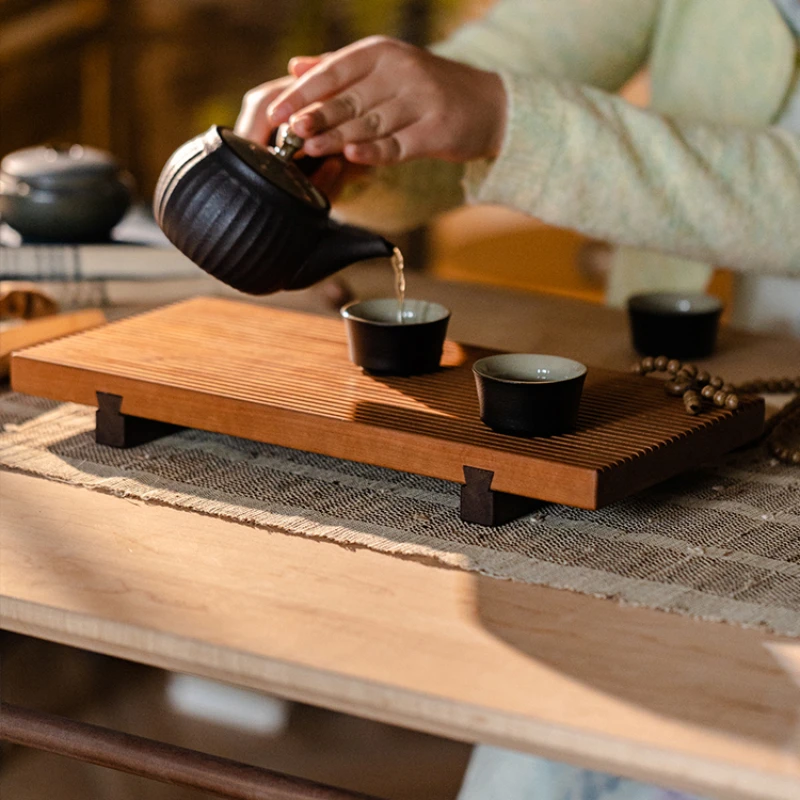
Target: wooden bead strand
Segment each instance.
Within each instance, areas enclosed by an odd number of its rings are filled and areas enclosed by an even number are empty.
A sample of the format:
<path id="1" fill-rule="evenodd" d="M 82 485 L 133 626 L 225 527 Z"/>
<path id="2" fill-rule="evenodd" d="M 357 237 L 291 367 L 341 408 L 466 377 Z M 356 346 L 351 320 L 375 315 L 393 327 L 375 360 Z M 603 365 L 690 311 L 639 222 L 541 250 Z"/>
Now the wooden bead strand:
<path id="1" fill-rule="evenodd" d="M 770 420 L 767 431 L 767 443 L 772 456 L 785 463 L 800 465 L 800 445 L 788 443 L 800 439 L 800 377 L 776 379 L 758 379 L 736 386 L 689 363 L 684 364 L 678 360 L 661 355 L 656 357 L 646 356 L 631 367 L 634 374 L 645 375 L 654 372 L 668 373 L 664 391 L 673 396 L 680 396 L 688 413 L 695 415 L 702 411 L 703 402 L 732 411 L 739 407 L 739 394 L 784 393 L 795 393 L 799 395 Z"/>
<path id="2" fill-rule="evenodd" d="M 683 400 L 685 408 L 690 414 L 695 415 L 701 411 L 702 407 L 702 400 L 700 395 L 695 389 L 690 389 L 683 393 Z"/>

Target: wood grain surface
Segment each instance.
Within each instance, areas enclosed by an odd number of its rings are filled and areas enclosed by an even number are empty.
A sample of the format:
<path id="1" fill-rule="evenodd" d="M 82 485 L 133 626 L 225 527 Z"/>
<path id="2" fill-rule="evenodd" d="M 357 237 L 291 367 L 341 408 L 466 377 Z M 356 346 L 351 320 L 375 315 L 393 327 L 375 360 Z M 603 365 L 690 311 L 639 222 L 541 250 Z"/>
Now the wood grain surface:
<path id="1" fill-rule="evenodd" d="M 680 400 L 666 395 L 657 380 L 590 367 L 582 398 L 576 432 L 557 436 L 527 439 L 494 433 L 480 422 L 471 364 L 490 351 L 447 342 L 440 372 L 414 377 L 380 377 L 367 375 L 349 362 L 343 323 L 296 312 L 262 308 L 222 299 L 198 298 L 15 354 L 11 385 L 19 392 L 94 405 L 97 391 L 120 395 L 124 414 L 238 436 L 460 482 L 465 465 L 494 472 L 493 489 L 548 501 L 596 509 L 750 441 L 760 433 L 763 421 L 763 400 L 746 398 L 735 412 L 713 408 L 698 416 L 687 415 Z"/>
<path id="2" fill-rule="evenodd" d="M 1 627 L 146 663 L 198 674 L 465 741 L 498 744 L 718 798 L 796 800 L 800 795 L 800 643 L 751 630 L 631 607 L 575 593 L 498 580 L 377 553 L 249 527 L 5 472 L 0 473 L 0 614 Z M 449 332 L 456 339 L 499 349 L 558 354 L 610 369 L 625 369 L 634 359 L 624 315 L 616 310 L 559 298 L 444 282 L 413 273 L 409 278 L 410 295 L 443 303 L 454 312 Z M 751 334 L 722 327 L 717 352 L 701 365 L 735 383 L 761 376 L 794 374 L 800 361 L 800 341 L 775 334 Z M 357 297 L 392 295 L 391 271 L 358 264 L 342 273 Z M 326 311 L 312 291 L 275 296 L 260 302 Z"/>
<path id="3" fill-rule="evenodd" d="M 87 309 L 78 311 L 52 315 L 16 324 L 12 327 L 4 327 L 0 332 L 0 378 L 8 375 L 11 358 L 11 354 L 15 351 L 57 338 L 102 325 L 106 322 L 103 311 L 98 309 Z"/>
<path id="4" fill-rule="evenodd" d="M 199 674 L 379 720 L 460 739 L 499 744 L 715 797 L 796 800 L 800 792 L 800 643 L 736 627 L 630 607 L 565 591 L 503 581 L 372 552 L 264 530 L 7 472 L 0 475 L 1 538 L 0 611 L 4 628 L 172 669 Z"/>

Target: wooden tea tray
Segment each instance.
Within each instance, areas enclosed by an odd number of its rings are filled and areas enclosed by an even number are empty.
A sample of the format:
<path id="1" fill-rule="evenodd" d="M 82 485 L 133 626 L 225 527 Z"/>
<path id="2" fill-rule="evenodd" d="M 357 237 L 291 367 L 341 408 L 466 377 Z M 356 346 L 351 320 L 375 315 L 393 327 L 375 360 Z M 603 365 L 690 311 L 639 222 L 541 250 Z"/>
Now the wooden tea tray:
<path id="1" fill-rule="evenodd" d="M 484 524 L 495 524 L 525 511 L 524 497 L 594 509 L 631 494 L 739 446 L 761 434 L 765 406 L 760 398 L 746 398 L 735 412 L 712 408 L 695 417 L 686 414 L 681 399 L 667 396 L 658 380 L 594 368 L 588 371 L 576 432 L 548 438 L 523 439 L 494 433 L 480 422 L 471 363 L 491 351 L 447 341 L 440 373 L 414 377 L 373 377 L 349 362 L 344 326 L 341 321 L 216 298 L 201 297 L 15 353 L 12 362 L 12 387 L 18 391 L 60 400 L 98 406 L 97 441 L 127 447 L 164 433 L 164 423 L 207 430 L 464 483 L 461 517 Z"/>

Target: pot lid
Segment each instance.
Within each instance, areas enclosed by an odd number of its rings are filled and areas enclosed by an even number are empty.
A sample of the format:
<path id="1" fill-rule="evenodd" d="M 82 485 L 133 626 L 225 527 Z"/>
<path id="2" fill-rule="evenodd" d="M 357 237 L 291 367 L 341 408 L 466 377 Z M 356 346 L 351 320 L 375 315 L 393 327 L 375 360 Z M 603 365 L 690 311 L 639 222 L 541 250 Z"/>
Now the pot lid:
<path id="1" fill-rule="evenodd" d="M 79 179 L 111 178 L 119 172 L 119 164 L 110 153 L 94 148 L 77 144 L 70 145 L 44 145 L 17 150 L 4 157 L 0 163 L 0 169 L 3 174 L 31 184 L 65 181 L 69 182 Z"/>
<path id="2" fill-rule="evenodd" d="M 278 140 L 275 147 L 264 147 L 241 137 L 228 128 L 220 128 L 220 134 L 223 140 L 239 157 L 243 161 L 265 179 L 312 207 L 327 211 L 329 207 L 328 199 L 309 180 L 293 162 L 294 153 L 302 147 L 303 140 L 293 134 L 286 128 L 279 132 Z"/>

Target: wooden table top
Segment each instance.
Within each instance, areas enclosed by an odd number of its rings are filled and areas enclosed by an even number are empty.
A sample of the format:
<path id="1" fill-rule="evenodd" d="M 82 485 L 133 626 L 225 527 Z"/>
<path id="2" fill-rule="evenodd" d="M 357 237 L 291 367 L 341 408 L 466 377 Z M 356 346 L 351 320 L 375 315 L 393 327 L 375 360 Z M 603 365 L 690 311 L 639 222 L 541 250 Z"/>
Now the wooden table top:
<path id="1" fill-rule="evenodd" d="M 172 669 L 185 671 L 368 717 L 465 740 L 499 744 L 711 796 L 795 799 L 800 796 L 800 642 L 746 629 L 616 604 L 571 592 L 495 580 L 475 574 L 273 531 L 255 538 L 246 526 L 174 509 L 155 506 L 5 471 L 0 477 L 0 622 L 4 628 Z M 452 337 L 492 347 L 561 353 L 602 367 L 623 368 L 634 358 L 620 313 L 564 300 L 442 284 L 411 275 L 412 293 L 443 301 L 454 311 Z M 710 367 L 734 381 L 765 373 L 790 374 L 800 363 L 800 341 L 725 332 Z M 347 272 L 359 292 L 387 291 L 390 282 L 364 269 Z"/>

